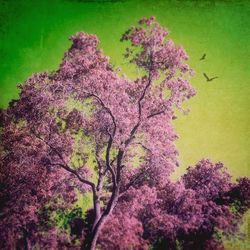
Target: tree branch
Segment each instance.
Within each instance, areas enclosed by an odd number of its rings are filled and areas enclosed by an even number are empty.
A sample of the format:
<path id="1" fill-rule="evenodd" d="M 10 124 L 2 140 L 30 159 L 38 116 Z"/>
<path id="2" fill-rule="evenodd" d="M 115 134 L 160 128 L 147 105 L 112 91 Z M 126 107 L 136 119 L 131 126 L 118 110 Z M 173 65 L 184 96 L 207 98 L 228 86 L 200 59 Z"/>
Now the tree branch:
<path id="1" fill-rule="evenodd" d="M 113 143 L 113 139 L 115 135 L 117 126 L 116 123 L 115 118 L 110 109 L 110 108 L 107 107 L 101 99 L 100 97 L 95 94 L 91 93 L 85 92 L 88 96 L 89 97 L 93 97 L 97 99 L 101 105 L 109 114 L 111 116 L 114 127 L 113 129 L 112 136 L 108 131 L 109 137 L 109 139 L 106 151 L 105 160 L 106 158 L 106 166 L 107 170 L 109 170 L 112 176 L 112 180 L 115 185 L 116 185 L 116 176 L 114 171 L 110 165 L 110 151 Z"/>
<path id="2" fill-rule="evenodd" d="M 90 186 L 91 186 L 92 190 L 95 190 L 95 184 L 87 180 L 82 178 L 77 172 L 77 171 L 71 168 L 67 165 L 65 165 L 61 163 L 54 163 L 56 164 L 51 163 L 50 165 L 57 165 L 61 167 L 67 171 L 73 174 L 77 177 L 79 181 Z"/>
<path id="3" fill-rule="evenodd" d="M 152 152 L 152 151 L 140 142 L 136 143 L 132 143 L 135 145 L 139 145 L 144 149 L 150 152 L 151 154 Z"/>
<path id="4" fill-rule="evenodd" d="M 103 171 L 102 167 L 103 168 L 98 155 L 98 151 L 96 147 L 95 157 L 98 165 L 98 178 L 97 185 L 96 189 L 98 193 L 99 192 L 102 190 L 103 181 L 104 175 L 105 177 L 105 172 L 103 172 Z"/>
<path id="5" fill-rule="evenodd" d="M 109 134 L 109 139 L 106 151 L 105 160 L 106 158 L 106 166 L 107 170 L 109 170 L 112 176 L 112 181 L 115 186 L 116 184 L 116 175 L 113 169 L 110 164 L 110 152 L 112 145 L 113 141 L 113 137 Z"/>
<path id="6" fill-rule="evenodd" d="M 165 110 L 161 110 L 163 111 L 160 111 L 153 113 L 146 117 L 148 118 L 148 119 L 161 114 L 165 112 Z"/>
<path id="7" fill-rule="evenodd" d="M 85 92 L 86 93 L 88 97 L 93 97 L 97 99 L 101 105 L 109 114 L 111 116 L 114 127 L 112 135 L 113 138 L 115 135 L 117 126 L 116 123 L 115 118 L 110 109 L 110 108 L 107 107 L 101 99 L 100 97 L 95 94 L 91 93 Z"/>
<path id="8" fill-rule="evenodd" d="M 57 165 L 61 166 L 64 169 L 69 172 L 73 174 L 77 177 L 79 181 L 92 187 L 93 192 L 95 192 L 95 184 L 81 177 L 77 171 L 71 168 L 70 167 L 66 162 L 60 152 L 54 147 L 47 142 L 33 131 L 31 129 L 32 134 L 37 138 L 46 144 L 52 151 L 56 153 L 56 154 L 60 159 L 63 163 L 58 163 Z"/>
<path id="9" fill-rule="evenodd" d="M 130 136 L 125 142 L 125 146 L 126 146 L 131 142 L 134 137 L 134 133 L 135 134 L 137 130 L 140 125 L 141 121 L 142 108 L 142 104 L 141 103 L 145 97 L 147 89 L 149 88 L 152 82 L 152 54 L 150 54 L 149 59 L 150 60 L 149 69 L 148 83 L 147 84 L 143 90 L 141 97 L 139 98 L 138 105 L 138 114 L 139 112 L 138 121 L 136 125 L 135 125 L 131 131 Z"/>
<path id="10" fill-rule="evenodd" d="M 150 167 L 147 168 L 140 172 L 131 180 L 130 181 L 122 191 L 120 192 L 119 197 L 121 197 L 132 185 L 136 184 L 136 183 L 140 178 L 141 176 L 145 175 L 147 171 Z"/>

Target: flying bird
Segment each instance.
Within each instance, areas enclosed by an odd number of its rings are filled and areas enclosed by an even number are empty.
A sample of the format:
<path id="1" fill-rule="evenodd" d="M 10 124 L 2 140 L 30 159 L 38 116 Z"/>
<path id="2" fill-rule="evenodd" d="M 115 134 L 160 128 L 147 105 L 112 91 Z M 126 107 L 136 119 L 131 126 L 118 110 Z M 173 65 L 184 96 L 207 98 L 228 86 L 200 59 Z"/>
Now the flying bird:
<path id="1" fill-rule="evenodd" d="M 204 53 L 202 57 L 201 56 L 200 60 L 204 60 L 206 58 L 206 54 Z"/>
<path id="2" fill-rule="evenodd" d="M 211 81 L 217 78 L 218 78 L 218 76 L 210 78 L 208 77 L 206 73 L 203 73 L 204 77 L 206 78 L 207 82 Z"/>

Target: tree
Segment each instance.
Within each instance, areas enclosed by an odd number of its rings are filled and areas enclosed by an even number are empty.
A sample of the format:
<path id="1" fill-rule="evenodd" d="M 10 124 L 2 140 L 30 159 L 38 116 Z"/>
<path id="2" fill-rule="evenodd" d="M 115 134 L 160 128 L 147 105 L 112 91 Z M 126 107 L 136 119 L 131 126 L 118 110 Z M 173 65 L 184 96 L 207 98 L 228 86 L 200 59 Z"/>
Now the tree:
<path id="1" fill-rule="evenodd" d="M 99 243 L 102 249 L 106 250 L 111 249 L 147 249 L 150 244 L 154 249 L 187 249 L 197 250 L 204 249 L 208 250 L 213 249 L 224 249 L 222 239 L 236 234 L 239 229 L 243 215 L 249 207 L 249 189 L 250 181 L 246 178 L 241 178 L 235 183 L 231 181 L 231 177 L 227 172 L 225 166 L 221 163 L 214 164 L 209 160 L 203 159 L 193 167 L 190 167 L 185 175 L 176 183 L 166 180 L 165 184 L 152 187 L 147 177 L 142 179 L 132 186 L 129 191 L 121 197 L 109 221 L 104 227 L 100 235 Z M 117 227 L 117 222 L 120 218 L 120 223 L 126 223 L 126 226 Z M 108 235 L 108 232 L 113 232 Z"/>
<path id="2" fill-rule="evenodd" d="M 200 191 L 192 188 L 192 174 L 184 176 L 181 184 L 170 184 L 169 175 L 178 164 L 178 152 L 173 142 L 177 139 L 171 120 L 176 118 L 175 112 L 176 108 L 186 112 L 180 105 L 196 93 L 189 83 L 189 79 L 193 72 L 186 63 L 188 58 L 183 48 L 175 45 L 168 37 L 168 32 L 151 17 L 140 19 L 138 27 L 131 27 L 122 37 L 121 41 L 127 41 L 130 45 L 126 50 L 125 57 L 142 71 L 136 80 L 130 80 L 125 75 L 121 75 L 114 69 L 98 47 L 98 40 L 96 36 L 83 33 L 78 33 L 70 38 L 72 42 L 71 48 L 66 52 L 62 63 L 56 72 L 34 74 L 20 87 L 20 99 L 11 102 L 9 108 L 1 111 L 2 140 L 1 171 L 1 188 L 7 193 L 1 197 L 5 204 L 2 209 L 1 235 L 9 245 L 1 248 L 25 246 L 25 250 L 37 244 L 47 246 L 52 244 L 54 248 L 70 248 L 78 247 L 65 231 L 61 231 L 50 219 L 56 216 L 53 211 L 68 211 L 73 208 L 77 194 L 92 193 L 93 209 L 88 211 L 87 223 L 77 218 L 71 221 L 71 229 L 78 225 L 82 230 L 72 230 L 81 241 L 81 249 L 95 249 L 99 235 L 99 243 L 104 249 L 117 248 L 114 241 L 110 240 L 107 232 L 119 233 L 123 231 L 118 221 L 123 217 L 128 232 L 135 232 L 132 239 L 130 233 L 123 233 L 123 249 L 145 249 L 149 243 L 158 241 L 155 237 L 162 237 L 168 240 L 170 245 L 183 237 L 187 237 L 187 230 L 182 228 L 184 219 L 179 217 L 178 213 L 186 213 L 175 211 L 175 215 L 159 215 L 158 211 L 163 211 L 169 196 L 170 189 L 173 193 L 171 202 L 193 200 L 200 206 L 201 201 L 197 196 Z M 160 232 L 155 226 L 162 222 L 164 226 L 170 232 L 170 236 Z M 175 223 L 178 228 L 178 233 L 170 229 Z M 47 237 L 45 231 L 49 230 L 54 233 Z M 142 218 L 152 218 L 143 222 Z M 222 182 L 226 181 L 228 177 L 223 177 Z M 205 177 L 207 172 L 200 171 Z M 129 238 L 131 242 L 126 246 Z M 8 212 L 7 207 L 12 207 Z"/>

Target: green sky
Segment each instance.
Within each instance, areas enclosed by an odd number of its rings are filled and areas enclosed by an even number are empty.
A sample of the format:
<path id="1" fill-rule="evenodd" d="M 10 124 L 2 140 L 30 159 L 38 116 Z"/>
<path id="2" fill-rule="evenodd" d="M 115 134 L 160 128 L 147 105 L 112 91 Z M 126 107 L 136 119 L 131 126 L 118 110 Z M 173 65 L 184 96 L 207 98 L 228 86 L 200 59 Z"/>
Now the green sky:
<path id="1" fill-rule="evenodd" d="M 123 45 L 119 41 L 120 36 L 129 26 L 134 25 L 140 17 L 154 15 L 161 24 L 169 29 L 171 38 L 178 44 L 183 45 L 190 57 L 190 64 L 197 73 L 192 82 L 198 93 L 188 104 L 192 112 L 186 116 L 180 116 L 175 123 L 180 138 L 177 144 L 180 154 L 181 166 L 175 174 L 179 175 L 189 165 L 204 157 L 225 162 L 234 177 L 250 174 L 248 150 L 250 146 L 249 139 L 249 116 L 248 111 L 250 90 L 249 86 L 250 72 L 249 62 L 250 28 L 250 4 L 245 1 L 155 1 L 150 0 L 138 1 L 93 1 L 69 0 L 59 1 L 46 0 L 26 1 L 2 0 L 0 10 L 0 37 L 0 56 L 1 60 L 0 77 L 0 107 L 6 107 L 11 99 L 18 97 L 16 85 L 23 81 L 34 72 L 56 69 L 61 61 L 63 54 L 70 45 L 68 37 L 78 31 L 83 31 L 97 34 L 101 42 L 101 46 L 106 54 L 111 57 L 112 62 L 123 67 L 126 73 L 134 75 L 122 62 Z M 204 71 L 210 76 L 219 76 L 219 78 L 209 83 L 206 82 L 203 76 Z M 203 53 L 207 53 L 207 58 L 203 61 L 199 60 Z"/>

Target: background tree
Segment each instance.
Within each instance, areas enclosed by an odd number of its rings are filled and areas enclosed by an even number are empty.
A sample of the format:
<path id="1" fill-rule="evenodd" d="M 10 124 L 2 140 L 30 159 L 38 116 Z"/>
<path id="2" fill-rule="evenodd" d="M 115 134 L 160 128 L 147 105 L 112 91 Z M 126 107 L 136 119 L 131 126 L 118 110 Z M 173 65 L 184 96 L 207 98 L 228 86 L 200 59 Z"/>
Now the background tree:
<path id="1" fill-rule="evenodd" d="M 120 199 L 112 215 L 101 232 L 99 242 L 101 249 L 148 249 L 150 244 L 155 249 L 191 249 L 195 250 L 204 249 L 224 249 L 223 244 L 223 239 L 237 235 L 242 219 L 243 214 L 249 209 L 250 194 L 249 189 L 250 181 L 246 178 L 241 178 L 236 182 L 232 182 L 231 177 L 227 172 L 225 166 L 221 163 L 213 164 L 210 160 L 204 159 L 193 167 L 190 167 L 187 172 L 178 182 L 174 183 L 168 180 L 162 185 L 153 185 L 145 172 L 144 178 L 139 180 L 130 187 L 130 192 L 125 193 Z M 119 219 L 120 226 L 116 223 Z"/>
<path id="2" fill-rule="evenodd" d="M 233 189 L 228 188 L 228 176 L 223 174 L 213 180 L 209 171 L 214 167 L 208 162 L 201 163 L 201 171 L 190 170 L 179 183 L 174 184 L 169 182 L 169 175 L 178 164 L 177 158 L 178 154 L 174 142 L 177 138 L 172 125 L 176 108 L 186 112 L 181 106 L 182 102 L 196 94 L 189 83 L 189 79 L 193 72 L 185 62 L 188 58 L 183 48 L 176 46 L 168 37 L 168 32 L 151 17 L 141 19 L 138 26 L 130 29 L 123 35 L 122 40 L 130 43 L 124 56 L 141 70 L 138 78 L 133 81 L 118 74 L 98 47 L 98 39 L 93 35 L 78 33 L 71 38 L 73 45 L 66 53 L 58 71 L 51 74 L 45 73 L 35 74 L 20 86 L 20 99 L 12 102 L 9 108 L 1 112 L 2 129 L 1 178 L 4 205 L 2 209 L 1 236 L 5 239 L 3 248 L 33 248 L 36 244 L 51 248 L 79 248 L 76 238 L 81 241 L 81 249 L 95 249 L 98 238 L 100 234 L 99 244 L 105 249 L 138 249 L 147 248 L 150 243 L 157 245 L 160 239 L 171 249 L 177 245 L 194 246 L 194 236 L 203 225 L 206 238 L 211 239 L 215 228 L 225 225 L 224 221 L 218 224 L 208 216 L 204 219 L 206 212 L 212 210 L 211 214 L 218 210 L 218 216 L 222 220 L 235 222 L 233 215 L 228 209 L 209 202 L 216 197 L 221 203 L 232 204 L 223 196 L 218 195 L 227 193 L 233 200 L 241 195 L 246 199 L 250 195 L 241 192 L 249 182 L 245 178 L 242 182 L 243 189 L 236 185 Z M 87 192 L 92 192 L 93 206 L 84 222 L 78 218 L 71 221 L 71 238 L 63 230 L 59 230 L 55 223 L 58 210 L 64 211 L 73 207 L 77 194 L 83 195 Z M 200 177 L 209 178 L 208 184 L 202 184 L 205 190 L 211 188 L 211 195 L 205 198 L 198 194 L 204 189 L 196 189 L 194 179 Z M 115 242 L 111 237 L 115 237 L 120 240 Z M 206 223 L 210 223 L 212 227 L 205 227 Z M 224 189 L 220 193 L 216 188 Z M 170 208 L 171 204 L 175 204 L 175 208 Z M 52 233 L 46 236 L 49 229 Z"/>

